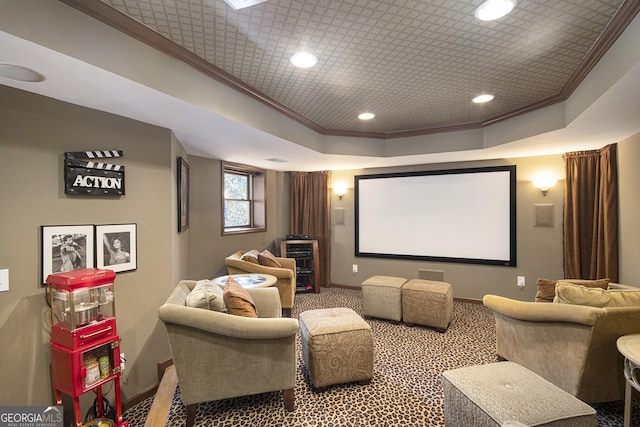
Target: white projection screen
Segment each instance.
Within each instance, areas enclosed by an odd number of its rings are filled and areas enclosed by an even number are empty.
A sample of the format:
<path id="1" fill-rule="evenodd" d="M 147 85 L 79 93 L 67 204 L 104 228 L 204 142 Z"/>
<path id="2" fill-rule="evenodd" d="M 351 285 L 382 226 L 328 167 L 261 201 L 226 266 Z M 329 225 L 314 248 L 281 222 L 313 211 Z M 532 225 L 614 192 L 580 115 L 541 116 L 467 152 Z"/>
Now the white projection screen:
<path id="1" fill-rule="evenodd" d="M 355 257 L 391 258 L 504 266 L 516 266 L 516 165 L 504 166 L 355 176 Z"/>

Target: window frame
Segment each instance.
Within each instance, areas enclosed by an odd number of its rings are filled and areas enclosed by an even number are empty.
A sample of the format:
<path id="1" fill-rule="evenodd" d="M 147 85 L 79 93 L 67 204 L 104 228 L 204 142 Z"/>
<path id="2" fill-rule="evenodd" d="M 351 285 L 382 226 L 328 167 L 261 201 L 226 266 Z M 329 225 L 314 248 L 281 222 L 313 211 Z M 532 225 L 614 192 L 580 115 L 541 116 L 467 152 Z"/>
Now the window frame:
<path id="1" fill-rule="evenodd" d="M 224 185 L 225 189 L 223 197 L 225 206 L 224 210 L 225 214 L 224 218 L 225 222 L 224 227 L 226 229 L 241 228 L 251 228 L 253 225 L 253 207 L 252 203 L 253 195 L 253 179 L 252 175 L 244 172 L 226 169 L 224 172 Z M 234 203 L 239 202 L 244 205 L 248 205 L 247 214 L 248 218 L 247 219 L 248 223 L 237 225 L 226 225 L 226 207 L 229 202 Z M 239 198 L 226 198 L 226 188 L 227 176 L 241 177 L 246 183 L 246 185 L 243 197 Z"/>
<path id="2" fill-rule="evenodd" d="M 221 223 L 222 235 L 239 234 L 243 233 L 262 232 L 267 231 L 266 220 L 267 205 L 266 196 L 266 171 L 262 169 L 246 165 L 227 162 L 222 162 L 221 175 Z M 225 223 L 225 207 L 227 200 L 225 197 L 225 177 L 227 173 L 238 175 L 244 175 L 248 177 L 248 193 L 250 224 L 241 226 L 231 226 L 227 227 Z"/>

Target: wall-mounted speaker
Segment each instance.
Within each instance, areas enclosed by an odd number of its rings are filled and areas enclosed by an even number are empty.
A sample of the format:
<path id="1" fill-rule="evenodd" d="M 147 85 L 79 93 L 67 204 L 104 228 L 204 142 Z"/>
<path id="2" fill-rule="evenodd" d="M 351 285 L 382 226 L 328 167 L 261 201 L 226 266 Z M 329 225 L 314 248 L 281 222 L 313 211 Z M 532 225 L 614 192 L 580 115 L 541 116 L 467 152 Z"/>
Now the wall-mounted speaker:
<path id="1" fill-rule="evenodd" d="M 545 203 L 543 204 L 534 204 L 534 227 L 554 227 L 554 203 Z"/>

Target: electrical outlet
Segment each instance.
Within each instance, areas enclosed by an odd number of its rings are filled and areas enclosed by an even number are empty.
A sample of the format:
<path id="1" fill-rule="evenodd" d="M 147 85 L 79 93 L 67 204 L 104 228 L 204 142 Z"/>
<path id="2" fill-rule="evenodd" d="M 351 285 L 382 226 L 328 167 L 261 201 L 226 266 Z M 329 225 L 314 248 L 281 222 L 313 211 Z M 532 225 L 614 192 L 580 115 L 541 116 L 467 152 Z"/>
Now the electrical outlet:
<path id="1" fill-rule="evenodd" d="M 9 290 L 9 270 L 7 269 L 1 269 L 0 272 L 0 292 L 4 292 Z"/>
<path id="2" fill-rule="evenodd" d="M 358 266 L 357 264 L 353 264 L 352 271 L 353 273 L 357 273 L 358 271 Z"/>
<path id="3" fill-rule="evenodd" d="M 525 276 L 517 276 L 517 286 L 521 288 L 523 288 L 525 285 Z"/>
<path id="4" fill-rule="evenodd" d="M 126 361 L 124 353 L 120 353 L 120 368 L 122 373 L 125 369 L 125 363 Z"/>

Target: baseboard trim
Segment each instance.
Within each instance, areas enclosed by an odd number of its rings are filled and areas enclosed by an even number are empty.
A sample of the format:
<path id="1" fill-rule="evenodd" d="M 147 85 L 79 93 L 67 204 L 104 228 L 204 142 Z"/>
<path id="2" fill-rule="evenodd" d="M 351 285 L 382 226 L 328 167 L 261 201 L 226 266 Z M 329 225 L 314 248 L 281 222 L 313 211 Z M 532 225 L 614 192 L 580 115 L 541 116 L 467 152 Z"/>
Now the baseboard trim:
<path id="1" fill-rule="evenodd" d="M 347 285 L 342 284 L 338 284 L 332 283 L 329 287 L 335 288 L 339 288 L 355 290 L 361 290 L 361 287 L 359 286 Z"/>
<path id="2" fill-rule="evenodd" d="M 129 409 L 133 407 L 147 399 L 147 398 L 155 396 L 158 388 L 158 384 L 146 391 L 144 391 L 128 399 L 122 403 L 122 409 L 123 413 Z"/>
<path id="3" fill-rule="evenodd" d="M 158 384 L 160 383 L 164 374 L 164 373 L 168 367 L 173 365 L 173 359 L 169 359 L 163 362 L 158 362 L 157 366 Z"/>
<path id="4" fill-rule="evenodd" d="M 165 371 L 168 367 L 173 365 L 172 359 L 169 359 L 163 362 L 159 362 L 157 365 L 158 379 L 158 383 L 149 389 L 138 394 L 133 396 L 122 403 L 122 411 L 124 412 L 142 402 L 147 399 L 156 395 L 159 386 Z"/>
<path id="5" fill-rule="evenodd" d="M 478 304 L 482 305 L 483 304 L 482 300 L 466 298 L 460 298 L 454 297 L 453 300 L 456 301 L 469 303 Z"/>

